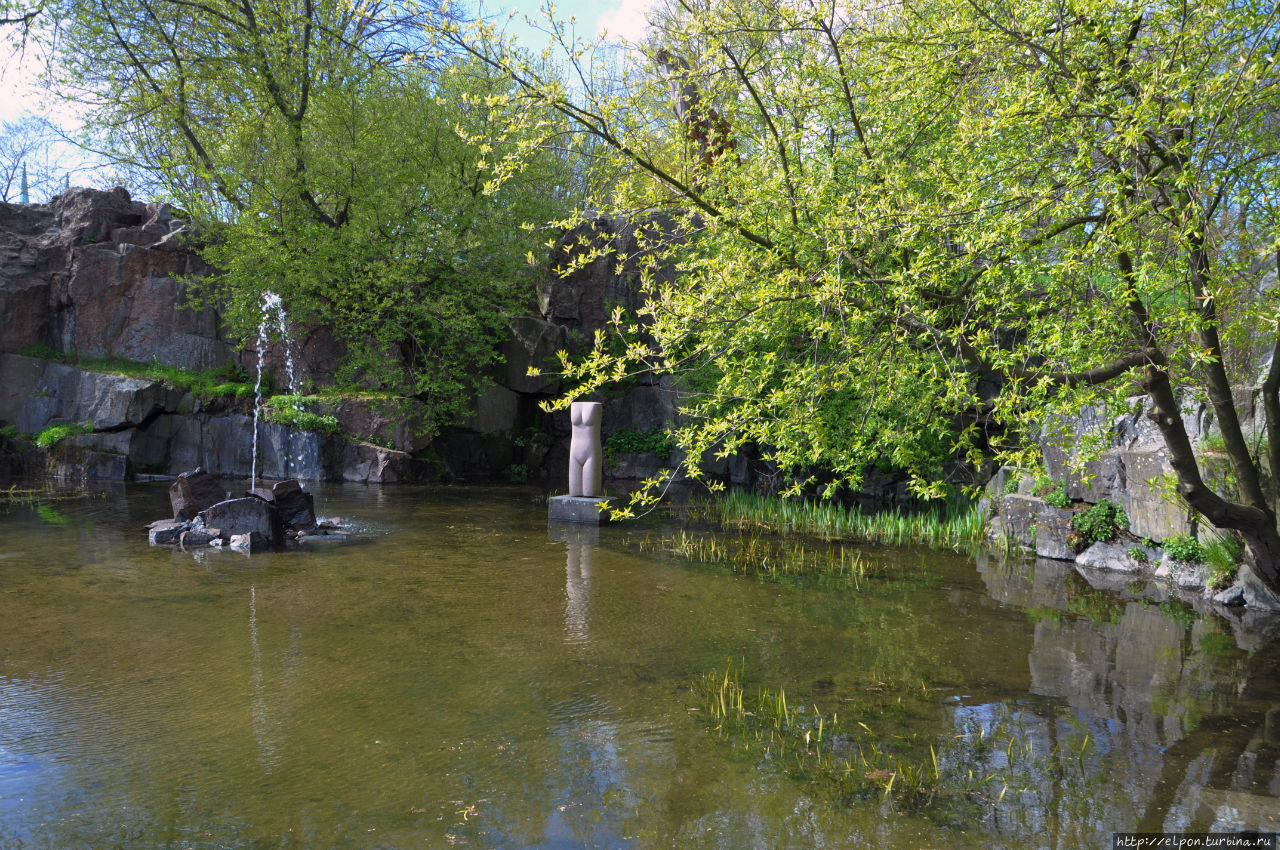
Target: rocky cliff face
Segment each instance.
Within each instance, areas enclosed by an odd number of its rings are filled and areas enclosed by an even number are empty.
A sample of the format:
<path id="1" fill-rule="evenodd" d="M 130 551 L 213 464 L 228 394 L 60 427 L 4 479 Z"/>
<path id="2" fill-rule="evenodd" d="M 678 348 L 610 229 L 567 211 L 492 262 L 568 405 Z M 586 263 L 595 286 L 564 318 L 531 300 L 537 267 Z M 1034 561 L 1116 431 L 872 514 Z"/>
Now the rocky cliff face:
<path id="1" fill-rule="evenodd" d="M 75 188 L 44 205 L 0 204 L 0 354 L 18 354 L 39 343 L 77 358 L 113 358 L 138 361 L 156 360 L 182 368 L 201 369 L 222 365 L 234 357 L 234 349 L 221 335 L 216 313 L 185 308 L 181 278 L 205 274 L 209 269 L 186 247 L 187 227 L 166 205 L 134 203 L 123 189 L 106 192 Z"/>
<path id="2" fill-rule="evenodd" d="M 57 352 L 73 363 L 101 359 L 152 362 L 198 371 L 234 363 L 253 371 L 257 360 L 224 336 L 217 312 L 188 307 L 183 280 L 211 272 L 193 249 L 190 227 L 166 205 L 133 202 L 124 190 L 73 189 L 43 205 L 0 204 L 0 423 L 31 435 L 50 425 L 93 422 L 94 432 L 68 439 L 52 460 L 52 468 L 68 475 L 118 478 L 137 473 L 175 474 L 200 466 L 220 476 L 248 477 L 251 463 L 251 405 L 222 402 L 209 405 L 153 381 L 119 377 L 25 355 L 39 350 Z M 428 444 L 414 434 L 412 402 L 403 406 L 348 402 L 325 411 L 338 417 L 349 440 L 276 426 L 261 426 L 259 469 L 267 476 L 383 482 L 437 476 L 460 480 L 528 480 L 563 487 L 570 430 L 566 413 L 546 414 L 538 404 L 561 393 L 556 351 L 579 352 L 608 321 L 615 305 L 633 309 L 644 300 L 634 259 L 618 269 L 613 259 L 601 259 L 565 278 L 552 274 L 541 281 L 535 298 L 540 314 L 515 317 L 500 347 L 503 364 L 472 402 L 472 415 Z M 643 381 L 606 401 L 605 434 L 672 426 L 676 420 L 677 391 L 660 381 Z M 634 227 L 602 217 L 563 237 L 558 254 L 573 251 L 581 238 L 634 258 L 638 248 Z M 304 378 L 332 374 L 341 351 L 322 327 L 302 334 L 294 353 Z M 674 458 L 624 456 L 610 471 L 623 478 L 646 477 Z M 283 351 L 269 351 L 267 367 L 282 379 Z M 9 458 L 0 473 L 20 474 L 24 468 Z M 531 365 L 545 374 L 529 376 Z"/>

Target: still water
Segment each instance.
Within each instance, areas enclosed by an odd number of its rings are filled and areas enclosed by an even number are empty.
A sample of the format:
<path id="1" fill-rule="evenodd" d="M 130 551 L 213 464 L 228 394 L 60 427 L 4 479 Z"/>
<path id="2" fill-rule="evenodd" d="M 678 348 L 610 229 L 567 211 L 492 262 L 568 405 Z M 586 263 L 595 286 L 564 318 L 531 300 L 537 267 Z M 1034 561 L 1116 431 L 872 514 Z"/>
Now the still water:
<path id="1" fill-rule="evenodd" d="M 340 516 L 361 531 L 353 541 L 257 555 L 148 547 L 142 526 L 169 513 L 165 485 L 137 484 L 114 496 L 0 511 L 0 847 L 716 847 L 1105 847 L 1114 830 L 1280 830 L 1280 655 L 1266 619 L 1242 627 L 1128 590 L 1101 592 L 1053 562 L 1009 564 L 923 550 L 868 550 L 863 556 L 891 567 L 857 589 L 773 583 L 688 564 L 637 545 L 636 527 L 550 531 L 536 493 L 520 490 L 317 487 L 318 513 Z M 967 806 L 901 806 L 877 796 L 839 799 L 756 748 L 740 746 L 711 731 L 693 685 L 731 662 L 748 686 L 784 688 L 793 701 L 837 711 L 885 739 L 915 734 L 943 753 L 987 735 L 1001 743 L 981 763 L 1008 769 Z"/>

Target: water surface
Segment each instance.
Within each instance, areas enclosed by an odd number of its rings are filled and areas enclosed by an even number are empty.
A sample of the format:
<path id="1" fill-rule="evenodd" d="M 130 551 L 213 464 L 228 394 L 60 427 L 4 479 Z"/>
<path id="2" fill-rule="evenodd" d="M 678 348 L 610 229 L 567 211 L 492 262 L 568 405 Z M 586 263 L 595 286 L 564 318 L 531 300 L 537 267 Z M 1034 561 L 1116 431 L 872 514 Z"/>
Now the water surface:
<path id="1" fill-rule="evenodd" d="M 1008 564 L 925 550 L 868 550 L 865 558 L 890 560 L 893 570 L 855 590 L 762 582 L 640 551 L 635 528 L 547 529 L 545 504 L 530 490 L 319 487 L 319 513 L 340 515 L 361 531 L 352 542 L 256 555 L 148 547 L 142 527 L 169 512 L 164 484 L 137 484 L 117 495 L 0 511 L 0 847 L 945 847 L 1102 847 L 1116 830 L 1280 830 L 1280 675 L 1265 621 L 1245 629 L 1131 592 L 1101 592 L 1052 562 Z M 875 798 L 844 800 L 790 774 L 776 759 L 711 734 L 691 685 L 731 662 L 749 682 L 852 716 L 885 737 L 922 735 L 939 749 L 1014 729 L 1024 755 L 988 753 L 980 761 L 1018 780 L 1002 793 L 915 810 Z"/>

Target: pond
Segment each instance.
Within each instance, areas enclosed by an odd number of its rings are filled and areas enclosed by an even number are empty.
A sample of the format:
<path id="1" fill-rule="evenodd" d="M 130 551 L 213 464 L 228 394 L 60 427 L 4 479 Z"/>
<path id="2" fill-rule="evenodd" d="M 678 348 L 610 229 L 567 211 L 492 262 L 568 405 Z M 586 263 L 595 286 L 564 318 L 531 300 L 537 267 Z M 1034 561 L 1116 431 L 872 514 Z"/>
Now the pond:
<path id="1" fill-rule="evenodd" d="M 856 586 L 762 580 L 694 564 L 641 544 L 664 528 L 549 529 L 542 497 L 527 489 L 316 487 L 319 514 L 341 516 L 361 531 L 354 540 L 261 555 L 148 547 L 143 526 L 168 514 L 166 485 L 139 483 L 111 496 L 0 510 L 0 847 L 818 847 L 1102 847 L 1116 830 L 1280 830 L 1280 655 L 1263 619 L 1245 628 L 1128 590 L 1100 591 L 1054 562 L 1021 563 L 916 549 L 863 551 L 874 570 Z M 780 688 L 804 712 L 838 714 L 845 735 L 787 750 L 757 732 L 715 730 L 702 684 L 730 669 L 749 695 Z M 854 793 L 815 767 L 809 748 L 839 750 L 883 787 L 916 769 L 933 778 L 928 794 Z"/>

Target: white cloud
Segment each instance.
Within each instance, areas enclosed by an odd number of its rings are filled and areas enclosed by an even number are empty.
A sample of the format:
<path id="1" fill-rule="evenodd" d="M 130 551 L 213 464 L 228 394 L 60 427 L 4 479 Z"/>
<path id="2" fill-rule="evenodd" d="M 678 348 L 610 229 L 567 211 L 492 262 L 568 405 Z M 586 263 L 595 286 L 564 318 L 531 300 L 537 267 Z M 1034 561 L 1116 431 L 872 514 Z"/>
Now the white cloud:
<path id="1" fill-rule="evenodd" d="M 623 0 L 617 7 L 602 12 L 599 17 L 597 26 L 599 31 L 607 31 L 610 40 L 636 43 L 643 38 L 648 28 L 646 15 L 654 5 L 655 0 Z"/>

